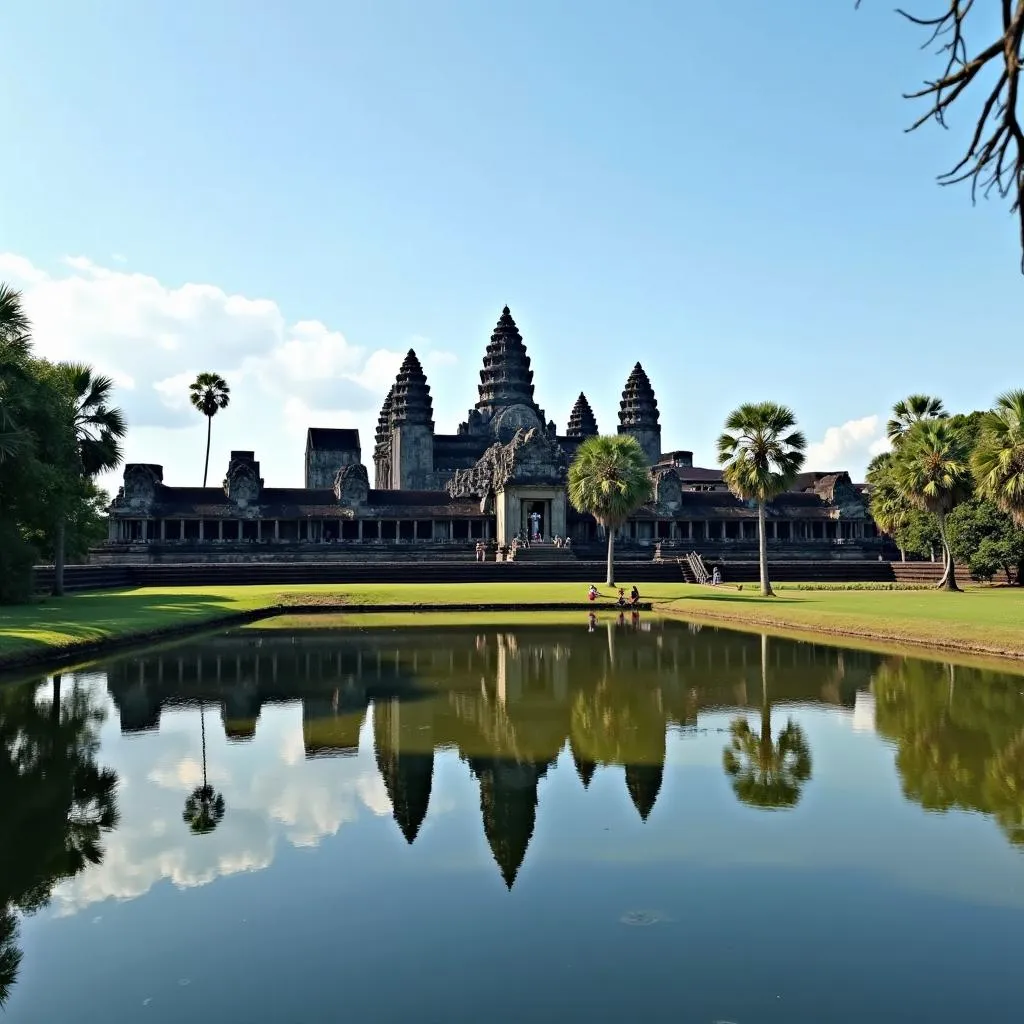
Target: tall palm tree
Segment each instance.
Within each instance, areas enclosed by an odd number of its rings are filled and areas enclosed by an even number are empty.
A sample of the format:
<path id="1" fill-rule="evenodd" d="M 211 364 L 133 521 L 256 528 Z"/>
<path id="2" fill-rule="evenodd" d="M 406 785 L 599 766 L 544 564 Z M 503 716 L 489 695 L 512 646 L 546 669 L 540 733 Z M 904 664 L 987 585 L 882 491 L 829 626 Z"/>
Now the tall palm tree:
<path id="1" fill-rule="evenodd" d="M 878 528 L 895 542 L 899 548 L 902 560 L 906 560 L 906 553 L 900 542 L 900 532 L 907 524 L 910 513 L 910 507 L 899 491 L 893 478 L 892 467 L 893 457 L 892 453 L 886 453 L 873 459 L 867 470 L 867 480 L 871 487 L 869 506 L 872 519 Z"/>
<path id="2" fill-rule="evenodd" d="M 187 824 L 193 834 L 206 834 L 213 831 L 224 817 L 225 803 L 223 796 L 207 783 L 207 773 L 204 705 L 200 703 L 202 746 L 202 762 L 203 784 L 195 789 L 186 800 L 182 820 Z"/>
<path id="3" fill-rule="evenodd" d="M 767 682 L 768 636 L 761 634 L 761 665 L 762 699 L 760 733 L 754 733 L 746 718 L 735 718 L 730 727 L 731 743 L 723 752 L 723 768 L 733 778 L 733 789 L 737 797 L 745 803 L 765 809 L 792 808 L 799 800 L 803 785 L 810 779 L 812 771 L 810 750 L 802 729 L 790 719 L 776 740 L 772 739 L 771 712 Z"/>
<path id="4" fill-rule="evenodd" d="M 1024 390 L 1015 390 L 999 396 L 994 408 L 983 417 L 980 434 L 971 459 L 978 494 L 993 501 L 1020 526 L 1024 528 Z"/>
<path id="5" fill-rule="evenodd" d="M 190 387 L 190 403 L 208 419 L 208 428 L 203 483 L 204 489 L 207 483 L 212 423 L 212 418 L 222 409 L 226 408 L 230 401 L 230 389 L 226 381 L 218 373 L 206 372 L 199 374 Z"/>
<path id="6" fill-rule="evenodd" d="M 938 586 L 953 591 L 959 590 L 946 530 L 946 516 L 955 506 L 969 497 L 971 486 L 968 445 L 963 433 L 949 419 L 932 419 L 915 423 L 903 437 L 893 467 L 894 481 L 905 499 L 935 516 L 944 553 L 946 569 Z"/>
<path id="7" fill-rule="evenodd" d="M 757 502 L 758 517 L 761 596 L 774 596 L 768 576 L 765 519 L 765 505 L 790 487 L 803 465 L 806 439 L 796 428 L 795 414 L 788 407 L 771 402 L 743 404 L 731 413 L 725 422 L 725 431 L 718 439 L 718 458 L 723 467 L 723 477 L 732 492 L 742 500 Z"/>
<path id="8" fill-rule="evenodd" d="M 74 472 L 80 480 L 90 480 L 100 473 L 115 469 L 124 459 L 120 441 L 126 435 L 126 423 L 122 410 L 110 404 L 115 384 L 111 378 L 98 374 L 87 364 L 63 363 L 56 367 L 59 383 L 68 400 L 72 431 Z M 63 510 L 59 510 L 54 545 L 54 595 L 63 595 L 65 550 L 65 518 Z"/>
<path id="9" fill-rule="evenodd" d="M 643 449 L 632 435 L 597 436 L 588 438 L 578 447 L 568 472 L 568 499 L 578 512 L 591 515 L 605 529 L 607 536 L 607 586 L 614 586 L 614 534 L 633 513 L 648 501 L 652 494 L 652 481 Z"/>
<path id="10" fill-rule="evenodd" d="M 946 419 L 948 415 L 940 398 L 921 394 L 913 394 L 895 404 L 892 410 L 892 415 L 887 424 L 887 436 L 893 447 L 898 447 L 908 430 L 916 423 L 933 419 Z"/>

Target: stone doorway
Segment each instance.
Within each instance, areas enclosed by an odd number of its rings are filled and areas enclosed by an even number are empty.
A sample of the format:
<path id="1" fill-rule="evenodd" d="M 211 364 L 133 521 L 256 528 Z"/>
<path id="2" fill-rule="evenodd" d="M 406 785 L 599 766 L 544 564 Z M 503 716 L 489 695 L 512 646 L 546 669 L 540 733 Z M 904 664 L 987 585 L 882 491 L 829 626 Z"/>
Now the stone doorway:
<path id="1" fill-rule="evenodd" d="M 550 502 L 542 500 L 532 500 L 523 503 L 523 528 L 531 541 L 537 541 L 549 538 L 549 528 L 550 516 L 549 512 Z"/>

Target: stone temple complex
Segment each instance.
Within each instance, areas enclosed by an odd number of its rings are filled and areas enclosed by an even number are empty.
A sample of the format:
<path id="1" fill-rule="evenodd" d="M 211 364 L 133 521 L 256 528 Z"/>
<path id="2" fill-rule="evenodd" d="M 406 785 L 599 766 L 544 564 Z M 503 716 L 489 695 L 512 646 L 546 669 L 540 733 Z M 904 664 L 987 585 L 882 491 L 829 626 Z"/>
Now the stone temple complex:
<path id="1" fill-rule="evenodd" d="M 199 561 L 403 558 L 413 554 L 472 559 L 480 540 L 499 556 L 517 534 L 572 538 L 572 553 L 595 551 L 603 536 L 592 518 L 576 513 L 566 500 L 566 471 L 582 440 L 599 432 L 599 423 L 585 395 L 579 395 L 562 432 L 536 401 L 530 356 L 508 307 L 504 308 L 484 352 L 476 402 L 453 434 L 435 430 L 430 387 L 416 353 L 410 349 L 380 410 L 372 450 L 373 485 L 357 429 L 308 428 L 304 488 L 266 487 L 254 451 L 232 451 L 222 487 L 169 486 L 160 464 L 127 463 L 122 487 L 110 507 L 110 539 L 94 556 L 101 561 Z M 638 361 L 627 374 L 613 430 L 636 437 L 650 464 L 655 496 L 621 529 L 617 542 L 642 557 L 676 549 L 714 554 L 757 545 L 757 512 L 728 491 L 719 469 L 694 467 L 691 451 L 663 449 L 658 402 L 646 372 Z M 768 542 L 794 557 L 865 556 L 879 545 L 863 491 L 844 471 L 807 472 L 768 508 Z"/>

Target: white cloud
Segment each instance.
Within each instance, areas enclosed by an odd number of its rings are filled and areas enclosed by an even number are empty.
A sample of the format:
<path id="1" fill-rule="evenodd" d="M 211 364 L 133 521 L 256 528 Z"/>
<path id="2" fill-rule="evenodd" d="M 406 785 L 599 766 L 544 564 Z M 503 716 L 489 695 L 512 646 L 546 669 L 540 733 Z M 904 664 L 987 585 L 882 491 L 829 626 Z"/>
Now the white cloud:
<path id="1" fill-rule="evenodd" d="M 213 420 L 210 479 L 219 482 L 231 449 L 255 450 L 268 485 L 299 486 L 303 478 L 301 437 L 309 425 L 358 427 L 367 461 L 378 409 L 410 344 L 396 341 L 395 347 L 371 351 L 348 340 L 342 332 L 317 320 L 301 319 L 289 326 L 276 301 L 229 294 L 213 284 L 186 283 L 175 287 L 122 266 L 104 267 L 83 256 L 66 257 L 60 272 L 51 273 L 18 254 L 0 252 L 0 279 L 22 289 L 38 354 L 55 360 L 82 359 L 113 378 L 118 386 L 117 399 L 130 421 L 125 460 L 162 463 L 167 483 L 184 485 L 200 483 L 205 445 L 205 422 L 189 405 L 187 387 L 198 371 L 219 371 L 232 387 L 231 405 Z M 425 338 L 413 341 L 425 366 L 437 369 L 454 361 L 454 356 L 434 350 Z M 111 263 L 124 264 L 121 254 L 111 255 Z"/>
<path id="2" fill-rule="evenodd" d="M 805 465 L 810 470 L 816 471 L 829 470 L 849 470 L 854 477 L 862 476 L 867 464 L 872 457 L 888 449 L 883 420 L 879 415 L 868 415 L 827 429 L 822 439 L 809 445 L 807 449 Z"/>

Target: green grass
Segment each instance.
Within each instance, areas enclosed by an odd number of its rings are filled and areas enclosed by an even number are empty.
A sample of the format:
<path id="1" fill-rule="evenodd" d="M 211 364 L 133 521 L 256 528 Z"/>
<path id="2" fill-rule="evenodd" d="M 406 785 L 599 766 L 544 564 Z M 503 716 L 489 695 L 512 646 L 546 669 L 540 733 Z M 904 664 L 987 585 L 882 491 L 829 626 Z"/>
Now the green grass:
<path id="1" fill-rule="evenodd" d="M 184 625 L 200 625 L 238 612 L 312 604 L 328 607 L 401 605 L 413 609 L 423 605 L 546 603 L 578 604 L 585 599 L 585 584 L 496 583 L 492 584 L 429 584 L 148 588 L 78 594 L 0 611 L 0 661 L 42 651 L 56 654 L 107 638 L 145 637 Z M 911 643 L 983 654 L 1024 657 L 1024 590 L 1015 588 L 972 588 L 960 595 L 929 590 L 879 590 L 781 589 L 775 599 L 761 599 L 755 586 L 710 588 L 676 584 L 641 584 L 642 598 L 655 602 L 656 613 L 799 633 L 822 633 L 874 642 Z M 509 613 L 474 613 L 473 621 L 509 621 Z M 559 614 L 527 614 L 515 617 L 534 622 L 557 621 Z M 329 616 L 322 624 L 349 622 L 356 616 Z M 611 589 L 602 587 L 606 607 L 613 596 Z"/>

